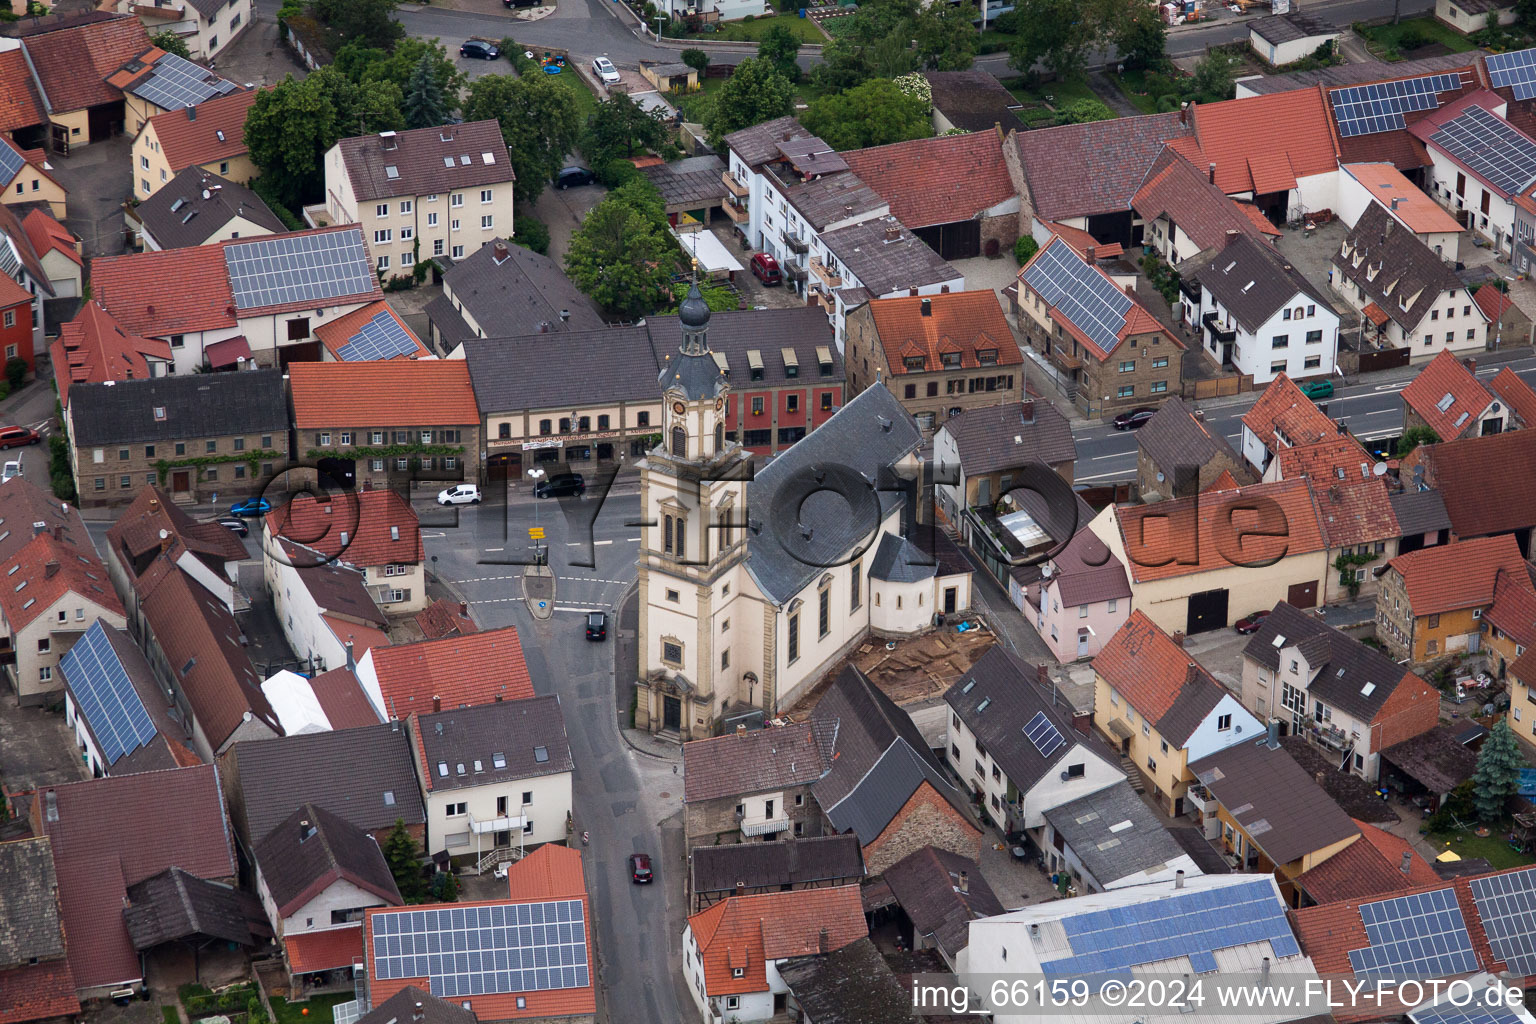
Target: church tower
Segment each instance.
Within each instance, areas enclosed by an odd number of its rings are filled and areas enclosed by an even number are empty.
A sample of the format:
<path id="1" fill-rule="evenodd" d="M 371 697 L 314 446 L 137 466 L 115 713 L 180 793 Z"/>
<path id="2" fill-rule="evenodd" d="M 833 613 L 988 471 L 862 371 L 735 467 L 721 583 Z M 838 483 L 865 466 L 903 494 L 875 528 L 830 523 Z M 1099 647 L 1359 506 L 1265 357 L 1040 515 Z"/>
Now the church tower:
<path id="1" fill-rule="evenodd" d="M 761 701 L 761 688 L 750 685 L 759 677 L 743 664 L 754 631 L 746 620 L 749 603 L 737 604 L 746 579 L 740 568 L 746 554 L 746 486 L 752 456 L 724 434 L 730 384 L 707 344 L 710 311 L 695 282 L 679 309 L 681 341 L 677 351 L 665 357 L 658 382 L 663 395 L 662 441 L 641 464 L 642 541 L 638 558 L 640 673 L 636 726 L 655 732 L 676 732 L 684 740 L 715 735 L 717 721 L 732 706 Z M 732 630 L 732 608 L 742 609 L 740 628 Z"/>

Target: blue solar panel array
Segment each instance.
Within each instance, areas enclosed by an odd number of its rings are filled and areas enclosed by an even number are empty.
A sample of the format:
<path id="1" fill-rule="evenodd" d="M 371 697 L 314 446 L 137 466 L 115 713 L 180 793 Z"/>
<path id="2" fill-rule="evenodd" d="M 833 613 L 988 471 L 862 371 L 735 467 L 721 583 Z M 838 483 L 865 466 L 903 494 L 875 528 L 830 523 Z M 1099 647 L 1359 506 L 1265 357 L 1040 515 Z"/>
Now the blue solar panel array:
<path id="1" fill-rule="evenodd" d="M 1044 712 L 1037 712 L 1023 730 L 1026 735 L 1044 757 L 1048 758 L 1066 742 L 1059 731 Z"/>
<path id="2" fill-rule="evenodd" d="M 1285 918 L 1285 908 L 1276 895 L 1272 881 L 1267 878 L 1210 890 L 1197 890 L 1143 903 L 1073 916 L 1061 920 L 1074 955 L 1042 964 L 1042 971 L 1048 975 L 1096 977 L 1127 974 L 1130 967 L 1189 955 L 1195 964 L 1209 963 L 1214 970 L 1214 960 L 1195 959 L 1200 953 L 1208 957 L 1216 950 L 1267 940 L 1278 958 L 1296 955 L 1300 952 Z"/>
<path id="3" fill-rule="evenodd" d="M 377 289 L 377 280 L 367 255 L 360 228 L 308 234 L 279 235 L 225 246 L 225 256 L 230 284 L 236 307 L 241 310 L 298 302 L 320 306 L 338 298 L 370 293 Z"/>
<path id="4" fill-rule="evenodd" d="M 1350 137 L 1406 128 L 1404 115 L 1409 112 L 1435 109 L 1439 106 L 1438 93 L 1456 90 L 1462 86 L 1459 74 L 1442 74 L 1411 79 L 1338 89 L 1331 94 L 1331 100 L 1341 137 Z"/>
<path id="5" fill-rule="evenodd" d="M 234 92 L 238 87 L 235 83 L 221 78 L 216 74 L 179 56 L 167 53 L 154 63 L 152 75 L 131 89 L 134 93 L 166 110 L 176 110 L 195 105 L 209 99 Z"/>
<path id="6" fill-rule="evenodd" d="M 1470 880 L 1469 884 L 1493 953 L 1519 975 L 1536 975 L 1536 867 L 1520 871 Z"/>
<path id="7" fill-rule="evenodd" d="M 1526 100 L 1536 97 L 1536 48 L 1488 56 L 1486 61 L 1491 83 L 1495 88 L 1510 87 L 1516 100 Z"/>
<path id="8" fill-rule="evenodd" d="M 1458 1007 L 1447 1002 L 1438 1005 L 1413 1011 L 1409 1019 L 1416 1024 L 1523 1024 L 1522 1018 L 1515 1009 L 1505 1006 L 1490 1008 L 1479 1005 Z"/>
<path id="9" fill-rule="evenodd" d="M 1058 241 L 1047 246 L 1030 265 L 1025 274 L 1025 282 L 1082 331 L 1107 354 L 1119 343 L 1119 333 L 1132 300 L 1103 274 L 1083 261 L 1066 243 Z"/>
<path id="10" fill-rule="evenodd" d="M 1370 943 L 1366 948 L 1349 951 L 1348 955 L 1356 977 L 1401 976 L 1445 978 L 1478 970 L 1478 961 L 1453 889 L 1445 889 L 1360 905 L 1359 912 Z"/>
<path id="11" fill-rule="evenodd" d="M 19 151 L 7 142 L 0 142 L 0 186 L 8 185 L 25 165 L 26 162 Z"/>
<path id="12" fill-rule="evenodd" d="M 416 341 L 388 311 L 381 311 L 371 319 L 339 349 L 341 360 L 348 361 L 388 359 L 417 352 L 419 347 Z"/>
<path id="13" fill-rule="evenodd" d="M 95 622 L 61 659 L 60 668 L 84 718 L 101 747 L 101 753 L 108 765 L 114 764 L 125 755 L 150 742 L 157 735 L 157 730 L 104 631 L 102 623 Z"/>
<path id="14" fill-rule="evenodd" d="M 1513 127 L 1480 107 L 1470 106 L 1461 114 L 1444 124 L 1430 139 L 1475 173 L 1506 193 L 1511 195 L 1521 192 L 1536 179 L 1536 144 Z"/>
<path id="15" fill-rule="evenodd" d="M 585 922 L 580 899 L 537 903 L 419 910 L 374 915 L 372 939 L 375 977 L 382 980 L 428 978 L 432 994 L 445 998 L 585 987 L 590 983 Z"/>

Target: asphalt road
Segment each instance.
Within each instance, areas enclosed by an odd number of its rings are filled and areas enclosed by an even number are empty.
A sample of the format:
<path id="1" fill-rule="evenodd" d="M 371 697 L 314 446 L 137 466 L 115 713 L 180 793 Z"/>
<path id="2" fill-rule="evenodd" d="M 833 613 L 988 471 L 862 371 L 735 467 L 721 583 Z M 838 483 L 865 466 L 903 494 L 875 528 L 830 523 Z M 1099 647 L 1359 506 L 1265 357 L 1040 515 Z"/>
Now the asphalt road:
<path id="1" fill-rule="evenodd" d="M 671 763 L 640 755 L 623 742 L 615 721 L 616 604 L 634 581 L 639 529 L 629 525 L 639 513 L 638 481 L 630 477 L 603 503 L 594 498 L 533 501 L 524 490 L 500 509 L 489 504 L 448 511 L 420 504 L 424 544 L 433 571 L 459 591 L 483 629 L 516 625 L 537 693 L 560 695 L 575 766 L 573 798 L 575 832 L 590 831 L 591 845 L 582 850 L 598 943 L 601 1021 L 678 1021 L 691 1009 L 680 989 L 683 869 L 680 821 L 682 782 Z M 556 581 L 553 614 L 545 620 L 532 616 L 523 599 L 523 566 L 534 557 L 528 529 L 542 527 Z M 627 856 L 634 851 L 651 854 L 657 882 L 649 886 L 634 886 L 627 875 Z M 610 641 L 599 643 L 585 640 L 585 616 L 590 609 L 610 612 Z"/>
<path id="2" fill-rule="evenodd" d="M 1402 431 L 1402 402 L 1399 394 L 1409 381 L 1405 379 L 1384 383 L 1367 383 L 1340 389 L 1330 398 L 1320 403 L 1334 420 L 1342 419 L 1357 438 L 1366 442 L 1394 437 Z M 1078 483 L 1129 480 L 1135 478 L 1137 454 L 1135 431 L 1116 431 L 1109 424 L 1078 424 L 1073 425 L 1078 454 L 1075 478 Z M 1257 400 L 1257 396 L 1245 396 L 1239 401 L 1202 402 L 1207 425 L 1227 437 L 1234 449 L 1239 449 L 1241 440 L 1241 418 Z M 1485 380 L 1507 365 L 1528 382 L 1536 386 L 1536 357 L 1478 368 L 1475 375 Z"/>

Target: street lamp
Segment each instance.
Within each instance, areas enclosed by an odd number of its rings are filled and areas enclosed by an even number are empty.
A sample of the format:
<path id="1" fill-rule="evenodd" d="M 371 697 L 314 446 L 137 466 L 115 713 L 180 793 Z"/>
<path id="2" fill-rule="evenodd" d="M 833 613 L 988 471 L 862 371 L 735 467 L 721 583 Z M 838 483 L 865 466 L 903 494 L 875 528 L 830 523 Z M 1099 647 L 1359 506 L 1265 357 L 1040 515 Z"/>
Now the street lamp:
<path id="1" fill-rule="evenodd" d="M 539 526 L 539 509 L 537 489 L 541 480 L 546 476 L 546 471 L 536 466 L 527 470 L 527 476 L 533 481 L 535 502 L 535 511 L 536 527 Z M 536 564 L 541 562 L 539 541 L 535 538 L 534 543 Z"/>
<path id="2" fill-rule="evenodd" d="M 664 14 L 661 14 L 656 16 L 654 20 L 657 22 L 656 35 L 656 40 L 659 44 L 661 37 L 661 27 L 664 22 L 668 20 L 668 16 Z"/>

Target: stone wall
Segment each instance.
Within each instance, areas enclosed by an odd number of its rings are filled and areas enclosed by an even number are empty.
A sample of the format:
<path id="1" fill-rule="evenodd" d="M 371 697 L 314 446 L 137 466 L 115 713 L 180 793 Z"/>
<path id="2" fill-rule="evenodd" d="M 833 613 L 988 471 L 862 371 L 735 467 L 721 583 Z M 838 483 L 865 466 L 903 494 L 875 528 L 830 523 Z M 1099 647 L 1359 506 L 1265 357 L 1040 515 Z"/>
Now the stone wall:
<path id="1" fill-rule="evenodd" d="M 964 817 L 928 783 L 924 783 L 879 836 L 864 847 L 867 870 L 870 876 L 879 874 L 908 855 L 926 846 L 933 846 L 974 860 L 980 857 L 982 834 L 979 828 Z"/>

